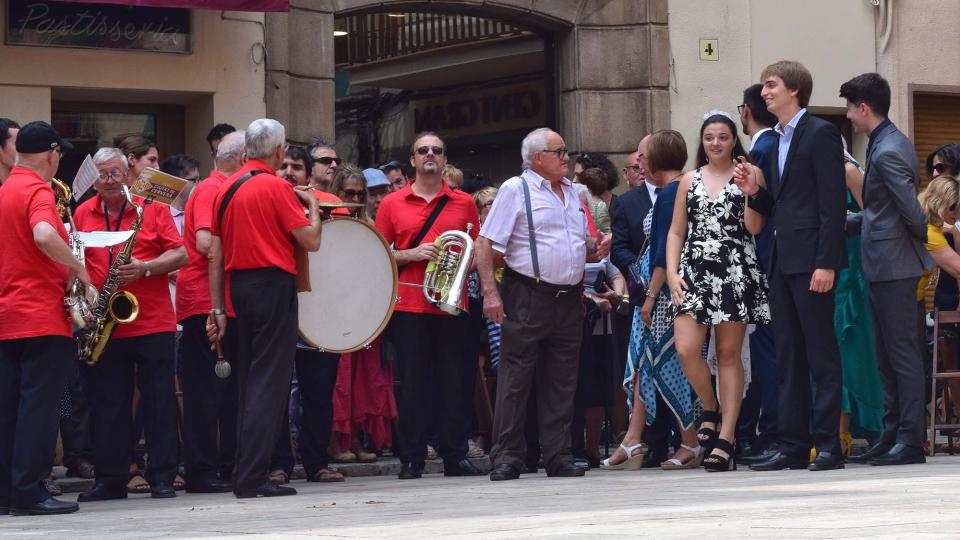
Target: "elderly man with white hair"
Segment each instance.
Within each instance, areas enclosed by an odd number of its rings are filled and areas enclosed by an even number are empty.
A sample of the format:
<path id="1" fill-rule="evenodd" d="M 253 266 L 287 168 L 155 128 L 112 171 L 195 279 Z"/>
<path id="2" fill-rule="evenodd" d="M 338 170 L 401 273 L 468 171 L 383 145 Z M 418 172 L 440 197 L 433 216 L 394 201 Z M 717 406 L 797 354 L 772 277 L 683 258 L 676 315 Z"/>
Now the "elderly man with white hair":
<path id="1" fill-rule="evenodd" d="M 524 437 L 525 409 L 532 386 L 536 384 L 540 442 L 547 476 L 583 476 L 584 470 L 574 465 L 570 449 L 570 426 L 577 380 L 582 318 L 581 292 L 586 257 L 587 220 L 575 188 L 566 177 L 569 171 L 569 158 L 562 136 L 547 128 L 540 128 L 529 133 L 522 143 L 523 173 L 504 182 L 477 239 L 476 250 L 484 300 L 484 313 L 488 319 L 502 324 L 501 349 L 494 422 L 494 443 L 491 454 L 494 469 L 490 476 L 493 481 L 517 479 L 524 465 Z M 493 250 L 502 253 L 506 264 L 502 285 L 498 288 L 494 277 Z"/>
<path id="2" fill-rule="evenodd" d="M 210 295 L 213 317 L 207 325 L 208 337 L 222 339 L 228 324 L 224 294 L 224 271 L 229 273 L 231 303 L 236 316 L 237 354 L 234 363 L 239 395 L 237 458 L 233 476 L 233 490 L 238 498 L 297 494 L 295 489 L 268 482 L 268 472 L 272 451 L 280 428 L 295 355 L 298 328 L 295 250 L 315 251 L 319 250 L 321 227 L 317 201 L 307 187 L 294 189 L 288 182 L 275 174 L 282 163 L 286 148 L 284 127 L 275 119 L 257 119 L 245 131 L 247 162 L 222 185 L 214 202 L 210 229 L 212 237 L 209 253 Z M 304 215 L 304 203 L 308 208 L 308 216 Z"/>

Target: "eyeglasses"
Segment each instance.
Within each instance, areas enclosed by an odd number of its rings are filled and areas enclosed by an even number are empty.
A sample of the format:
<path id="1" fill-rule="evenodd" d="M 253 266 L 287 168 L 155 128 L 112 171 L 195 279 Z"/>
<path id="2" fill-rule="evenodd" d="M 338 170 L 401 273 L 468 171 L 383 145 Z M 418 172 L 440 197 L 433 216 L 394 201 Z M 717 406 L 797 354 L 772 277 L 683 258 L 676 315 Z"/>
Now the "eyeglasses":
<path id="1" fill-rule="evenodd" d="M 325 157 L 315 158 L 314 161 L 328 166 L 332 163 L 335 163 L 338 167 L 342 161 L 341 158 L 324 156 Z"/>
<path id="2" fill-rule="evenodd" d="M 194 177 L 185 177 L 184 180 L 195 183 L 199 181 L 201 177 L 197 176 L 192 176 Z"/>
<path id="3" fill-rule="evenodd" d="M 366 191 L 362 190 L 341 189 L 344 198 L 355 198 L 357 199 L 366 197 Z"/>
<path id="4" fill-rule="evenodd" d="M 425 155 L 429 153 L 427 152 L 432 152 L 433 154 L 438 156 L 443 155 L 444 151 L 443 147 L 435 146 L 421 146 L 416 149 L 416 153 L 420 155 Z"/>
<path id="5" fill-rule="evenodd" d="M 742 104 L 737 107 L 738 113 L 742 115 L 745 108 L 745 104 Z"/>
<path id="6" fill-rule="evenodd" d="M 643 168 L 639 165 L 633 165 L 631 166 L 626 167 L 623 169 L 629 169 L 635 172 L 640 172 L 642 169 Z"/>
<path id="7" fill-rule="evenodd" d="M 949 166 L 945 163 L 938 163 L 934 165 L 931 168 L 939 174 L 944 174 L 949 170 Z"/>
<path id="8" fill-rule="evenodd" d="M 564 156 L 568 156 L 567 148 L 563 147 L 558 149 L 553 150 L 545 149 L 540 151 L 546 153 L 551 153 L 556 154 L 558 158 L 563 158 Z"/>
<path id="9" fill-rule="evenodd" d="M 101 172 L 99 175 L 99 180 L 104 181 L 111 179 L 115 181 L 121 181 L 124 177 L 124 173 L 119 170 L 115 169 L 108 172 Z"/>

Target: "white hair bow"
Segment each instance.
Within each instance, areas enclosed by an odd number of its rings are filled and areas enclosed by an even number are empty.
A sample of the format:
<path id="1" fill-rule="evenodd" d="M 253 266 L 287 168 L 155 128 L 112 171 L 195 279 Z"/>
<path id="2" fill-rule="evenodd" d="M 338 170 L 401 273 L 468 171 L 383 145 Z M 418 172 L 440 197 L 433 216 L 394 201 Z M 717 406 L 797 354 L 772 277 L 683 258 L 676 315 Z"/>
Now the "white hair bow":
<path id="1" fill-rule="evenodd" d="M 735 122 L 735 121 L 731 114 L 725 111 L 717 109 L 713 109 L 703 115 L 703 120 L 705 121 L 712 116 L 718 115 L 723 116 Z"/>

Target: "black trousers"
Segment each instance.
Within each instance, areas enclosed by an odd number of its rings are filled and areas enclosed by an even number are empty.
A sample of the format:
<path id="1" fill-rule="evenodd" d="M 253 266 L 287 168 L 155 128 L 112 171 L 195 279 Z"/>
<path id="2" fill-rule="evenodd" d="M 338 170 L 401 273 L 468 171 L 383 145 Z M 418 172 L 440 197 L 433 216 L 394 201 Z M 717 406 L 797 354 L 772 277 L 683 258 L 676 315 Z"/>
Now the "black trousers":
<path id="1" fill-rule="evenodd" d="M 39 337 L 0 341 L 0 507 L 28 507 L 48 499 L 50 495 L 43 485 L 53 463 L 58 429 L 58 405 L 73 358 L 73 343 L 70 338 L 58 336 Z"/>
<path id="2" fill-rule="evenodd" d="M 812 273 L 793 274 L 787 275 L 775 270 L 770 283 L 772 315 L 780 377 L 778 426 L 780 439 L 780 450 L 788 456 L 807 459 L 811 445 L 822 451 L 840 453 L 839 424 L 842 390 L 842 373 L 839 352 L 833 326 L 835 299 L 834 291 L 818 294 L 809 290 Z"/>
<path id="3" fill-rule="evenodd" d="M 467 317 L 400 312 L 394 312 L 390 327 L 397 353 L 397 368 L 400 378 L 399 407 L 400 459 L 405 463 L 423 464 L 426 456 L 427 437 L 431 419 L 436 418 L 439 441 L 438 453 L 446 461 L 458 461 L 464 459 L 467 451 L 468 419 L 473 406 L 473 388 L 477 359 L 467 357 L 467 341 L 476 337 L 469 332 L 472 327 Z"/>
<path id="4" fill-rule="evenodd" d="M 549 472 L 572 460 L 570 431 L 577 380 L 582 330 L 583 311 L 580 285 L 558 288 L 534 283 L 517 277 L 510 270 L 504 274 L 501 290 L 506 318 L 501 328 L 501 358 L 499 367 L 491 457 L 494 467 L 506 463 L 523 470 L 526 455 L 524 438 L 527 402 L 532 386 L 536 386 L 539 423 L 539 436 L 545 467 Z"/>
<path id="5" fill-rule="evenodd" d="M 925 348 L 921 349 L 921 343 L 925 336 L 919 335 L 921 326 L 913 322 L 924 315 L 924 306 L 918 303 L 916 297 L 917 278 L 900 280 L 868 283 L 868 291 L 871 303 L 878 366 L 883 388 L 885 408 L 881 441 L 890 444 L 901 443 L 918 448 L 922 447 L 925 441 L 924 429 L 925 425 L 926 397 L 924 362 Z"/>
<path id="6" fill-rule="evenodd" d="M 327 468 L 329 464 L 328 448 L 332 435 L 333 413 L 332 393 L 336 384 L 338 364 L 341 355 L 337 354 L 301 349 L 297 349 L 295 358 L 296 372 L 300 390 L 302 413 L 299 444 L 300 456 L 307 479 L 313 478 L 319 470 Z M 289 426 L 289 411 L 286 403 L 284 403 L 283 423 L 279 432 L 269 469 L 282 469 L 290 476 L 295 463 L 291 442 Z"/>
<path id="7" fill-rule="evenodd" d="M 277 268 L 231 271 L 231 296 L 236 313 L 238 353 L 234 372 L 237 376 L 239 401 L 237 455 L 233 479 L 235 492 L 254 490 L 266 481 L 272 453 L 283 418 L 283 408 L 287 398 L 293 366 L 298 329 L 297 318 L 297 296 L 294 276 Z"/>
<path id="8" fill-rule="evenodd" d="M 172 485 L 178 466 L 177 452 L 178 438 L 173 358 L 174 332 L 161 332 L 142 336 L 110 340 L 97 364 L 93 366 L 82 365 L 83 386 L 91 405 L 91 419 L 94 444 L 94 460 L 97 482 L 113 486 L 123 486 L 127 482 L 130 459 L 130 443 L 133 429 L 132 406 L 135 379 L 140 393 L 144 430 L 149 457 L 146 478 L 152 484 L 161 482 Z"/>
<path id="9" fill-rule="evenodd" d="M 84 462 L 93 463 L 94 459 L 94 454 L 90 416 L 90 406 L 82 385 L 79 362 L 71 362 L 67 370 L 67 390 L 70 395 L 70 414 L 61 418 L 59 424 L 61 437 L 63 445 L 63 465 L 68 468 L 75 468 Z"/>
<path id="10" fill-rule="evenodd" d="M 776 443 L 778 439 L 778 408 L 779 378 L 774 337 L 772 325 L 766 324 L 757 326 L 754 332 L 748 336 L 750 345 L 752 378 L 752 382 L 742 403 L 738 421 L 736 436 L 738 441 L 748 441 L 752 443 L 758 443 L 764 448 Z"/>
<path id="11" fill-rule="evenodd" d="M 235 373 L 223 380 L 215 374 L 216 353 L 210 349 L 210 343 L 206 334 L 207 315 L 195 315 L 180 321 L 183 328 L 181 336 L 181 365 L 184 417 L 184 430 L 183 453 L 186 481 L 195 484 L 206 482 L 213 479 L 230 479 L 235 464 L 237 429 L 237 377 Z M 226 361 L 234 368 L 237 362 L 237 351 L 236 340 L 237 328 L 236 319 L 229 320 L 221 346 Z"/>

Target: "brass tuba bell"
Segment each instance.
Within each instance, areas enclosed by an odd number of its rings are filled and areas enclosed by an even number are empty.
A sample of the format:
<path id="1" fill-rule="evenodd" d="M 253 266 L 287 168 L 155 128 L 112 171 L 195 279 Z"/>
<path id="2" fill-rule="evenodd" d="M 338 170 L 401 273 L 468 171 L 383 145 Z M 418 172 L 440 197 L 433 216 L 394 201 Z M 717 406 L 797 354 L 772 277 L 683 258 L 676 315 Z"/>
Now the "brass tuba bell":
<path id="1" fill-rule="evenodd" d="M 435 244 L 440 252 L 437 260 L 428 263 L 422 288 L 424 296 L 431 304 L 443 311 L 453 315 L 458 315 L 467 311 L 467 307 L 462 301 L 464 288 L 467 282 L 467 277 L 474 253 L 473 241 L 469 234 L 472 224 L 467 224 L 467 232 L 456 230 L 447 231 L 436 237 Z"/>

